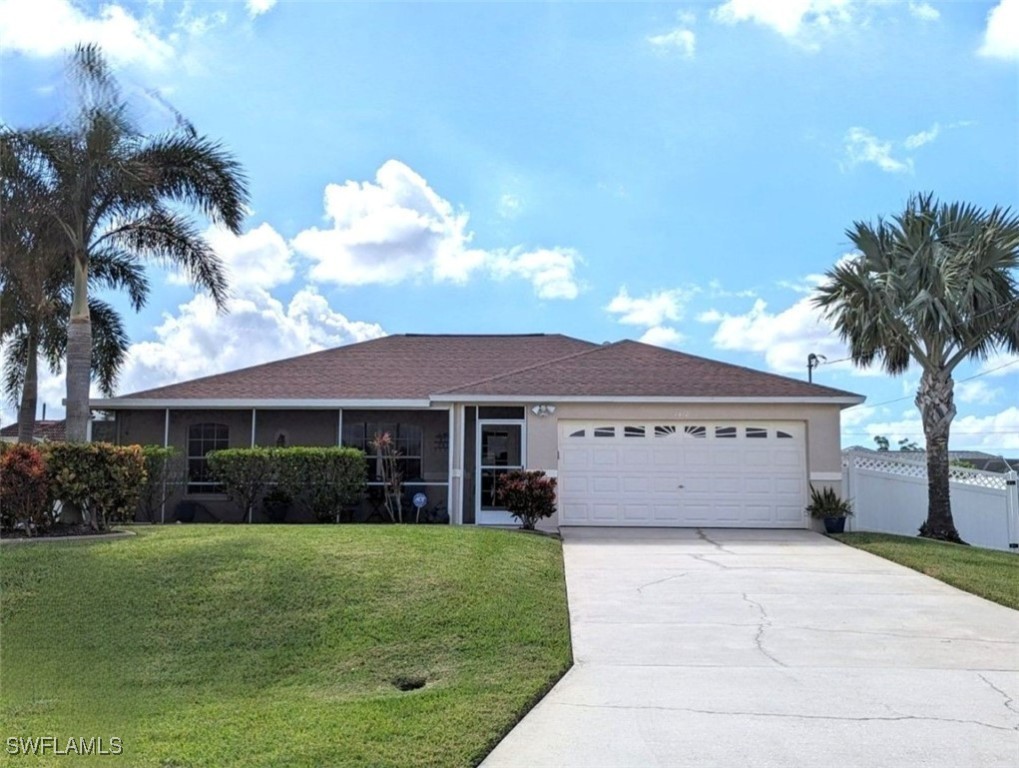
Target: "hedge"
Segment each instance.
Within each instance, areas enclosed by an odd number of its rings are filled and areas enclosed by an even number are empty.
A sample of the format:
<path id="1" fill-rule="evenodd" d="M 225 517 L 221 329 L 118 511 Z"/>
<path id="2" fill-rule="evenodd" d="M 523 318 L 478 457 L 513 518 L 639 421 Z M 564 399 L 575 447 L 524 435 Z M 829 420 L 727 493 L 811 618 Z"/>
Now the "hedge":
<path id="1" fill-rule="evenodd" d="M 256 447 L 212 451 L 206 456 L 212 476 L 223 485 L 224 492 L 237 503 L 246 515 L 252 515 L 256 504 L 272 487 L 275 498 L 284 495 L 290 502 L 306 509 L 322 522 L 338 521 L 343 509 L 359 501 L 366 487 L 366 468 L 364 452 L 355 449 L 339 447 L 309 447 L 263 448 Z"/>
<path id="2" fill-rule="evenodd" d="M 53 443 L 45 449 L 53 497 L 66 505 L 70 504 L 82 512 L 86 523 L 96 530 L 105 530 L 110 524 L 129 521 L 134 516 L 146 478 L 144 459 L 140 446 L 119 446 L 101 443 Z"/>

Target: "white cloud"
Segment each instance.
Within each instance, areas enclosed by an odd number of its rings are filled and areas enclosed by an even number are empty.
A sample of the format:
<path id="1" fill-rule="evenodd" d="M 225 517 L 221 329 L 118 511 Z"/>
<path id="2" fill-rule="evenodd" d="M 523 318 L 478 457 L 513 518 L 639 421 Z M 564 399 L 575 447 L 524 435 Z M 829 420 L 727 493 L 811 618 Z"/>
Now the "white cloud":
<path id="1" fill-rule="evenodd" d="M 246 0 L 246 8 L 250 17 L 254 18 L 271 10 L 276 4 L 278 0 Z"/>
<path id="2" fill-rule="evenodd" d="M 940 12 L 935 8 L 926 2 L 917 2 L 911 0 L 908 5 L 910 14 L 921 21 L 928 22 L 936 21 L 940 19 Z"/>
<path id="3" fill-rule="evenodd" d="M 123 63 L 136 62 L 155 68 L 165 66 L 175 55 L 173 47 L 157 33 L 148 19 L 140 19 L 120 5 L 111 4 L 101 7 L 96 17 L 88 14 L 68 0 L 0 0 L 0 34 L 5 52 L 15 52 L 36 57 L 63 55 L 81 41 L 97 42 L 112 61 Z"/>
<path id="4" fill-rule="evenodd" d="M 676 347 L 684 341 L 685 337 L 678 331 L 674 328 L 666 326 L 652 326 L 640 337 L 639 341 L 643 343 L 661 347 Z"/>
<path id="5" fill-rule="evenodd" d="M 558 248 L 527 251 L 518 248 L 511 251 L 490 254 L 488 266 L 494 278 L 499 279 L 516 276 L 530 281 L 536 295 L 543 299 L 575 299 L 579 292 L 579 286 L 574 276 L 575 270 L 580 258 L 575 250 Z"/>
<path id="6" fill-rule="evenodd" d="M 712 18 L 717 22 L 730 25 L 745 22 L 751 22 L 768 27 L 784 37 L 812 47 L 817 46 L 806 38 L 812 35 L 830 31 L 852 20 L 852 0 L 729 0 L 711 11 Z"/>
<path id="7" fill-rule="evenodd" d="M 875 165 L 883 171 L 893 173 L 913 172 L 913 159 L 899 160 L 892 156 L 892 142 L 880 140 L 864 128 L 858 127 L 851 127 L 844 137 L 844 144 L 847 166 L 851 167 L 861 164 L 867 163 Z"/>
<path id="8" fill-rule="evenodd" d="M 643 297 L 631 297 L 624 285 L 605 308 L 611 314 L 619 315 L 618 321 L 623 324 L 652 327 L 661 325 L 666 321 L 679 321 L 682 317 L 684 304 L 695 293 L 697 289 L 676 289 L 653 292 Z"/>
<path id="9" fill-rule="evenodd" d="M 991 452 L 1019 449 L 1019 407 L 1012 406 L 1000 412 L 983 416 L 969 415 L 956 418 L 951 425 L 950 438 L 950 448 L 954 450 L 962 449 L 983 450 Z M 920 414 L 917 410 L 914 416 L 910 415 L 895 421 L 867 423 L 863 428 L 852 432 L 866 432 L 869 436 L 886 435 L 893 445 L 903 438 L 915 441 L 923 446 L 924 436 Z"/>
<path id="10" fill-rule="evenodd" d="M 990 354 L 987 359 L 982 362 L 979 373 L 995 377 L 1019 374 L 1019 354 L 1011 354 L 1002 350 Z"/>
<path id="11" fill-rule="evenodd" d="M 293 254 L 283 238 L 267 222 L 239 236 L 235 236 L 222 227 L 212 227 L 203 235 L 223 261 L 231 290 L 237 292 L 253 287 L 270 288 L 290 282 L 295 273 Z M 176 272 L 169 277 L 169 281 L 175 284 L 191 284 L 190 278 Z"/>
<path id="12" fill-rule="evenodd" d="M 647 37 L 647 41 L 657 50 L 664 52 L 674 50 L 678 52 L 685 58 L 690 59 L 694 58 L 696 49 L 696 35 L 691 29 L 680 27 L 665 33 Z"/>
<path id="13" fill-rule="evenodd" d="M 962 403 L 973 404 L 991 404 L 1004 392 L 1002 389 L 993 387 L 989 385 L 982 379 L 957 383 L 955 387 L 955 395 L 957 400 Z"/>
<path id="14" fill-rule="evenodd" d="M 939 124 L 935 123 L 930 129 L 918 132 L 907 137 L 902 144 L 908 149 L 913 150 L 932 142 L 939 136 L 941 129 Z"/>
<path id="15" fill-rule="evenodd" d="M 311 280 L 344 285 L 393 284 L 412 279 L 430 279 L 436 282 L 464 283 L 480 271 L 501 279 L 514 275 L 531 281 L 537 294 L 543 298 L 575 298 L 580 289 L 573 274 L 581 258 L 574 250 L 563 248 L 525 249 L 521 246 L 490 251 L 472 247 L 473 233 L 468 229 L 469 215 L 438 195 L 418 173 L 399 161 L 389 160 L 377 171 L 375 181 L 328 184 L 325 193 L 325 212 L 332 225 L 328 229 L 310 228 L 299 233 L 291 243 L 294 249 L 313 263 L 310 273 Z"/>
<path id="16" fill-rule="evenodd" d="M 711 310 L 698 316 L 700 322 L 718 326 L 711 340 L 718 349 L 763 354 L 769 368 L 780 373 L 805 374 L 807 357 L 811 353 L 823 355 L 832 360 L 847 357 L 847 349 L 812 305 L 810 297 L 804 297 L 788 308 L 778 313 L 770 313 L 764 300 L 758 299 L 746 314 L 733 315 Z M 850 367 L 845 362 L 843 368 Z"/>
<path id="17" fill-rule="evenodd" d="M 988 57 L 1006 59 L 1019 59 L 1019 0 L 1002 0 L 999 4 L 989 12 L 983 43 L 979 51 L 980 55 Z"/>
<path id="18" fill-rule="evenodd" d="M 720 281 L 716 279 L 711 279 L 708 284 L 708 295 L 712 298 L 757 298 L 757 291 L 753 289 L 731 290 L 725 289 Z"/>
<path id="19" fill-rule="evenodd" d="M 228 301 L 228 314 L 218 314 L 212 298 L 200 294 L 179 307 L 176 314 L 164 314 L 163 322 L 154 329 L 156 340 L 132 343 L 117 391 L 126 393 L 302 354 L 384 335 L 378 324 L 353 321 L 330 307 L 326 299 L 310 287 L 299 290 L 287 305 L 261 288 L 252 287 Z"/>

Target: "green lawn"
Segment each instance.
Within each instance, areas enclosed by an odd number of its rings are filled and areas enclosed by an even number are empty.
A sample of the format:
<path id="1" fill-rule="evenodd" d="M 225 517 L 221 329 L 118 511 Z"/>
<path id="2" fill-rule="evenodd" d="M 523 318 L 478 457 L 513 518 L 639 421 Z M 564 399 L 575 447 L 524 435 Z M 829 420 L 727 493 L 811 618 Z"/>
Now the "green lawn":
<path id="1" fill-rule="evenodd" d="M 1019 611 L 1019 554 L 947 543 L 918 538 L 874 533 L 850 533 L 833 536 L 835 539 L 921 572 L 958 588 Z"/>
<path id="2" fill-rule="evenodd" d="M 476 764 L 572 663 L 560 544 L 556 539 L 507 531 L 435 526 L 204 526 L 140 528 L 137 537 L 108 542 L 46 543 L 5 546 L 0 554 L 0 737 L 35 736 L 122 738 L 124 755 L 87 761 L 142 767 L 229 766 L 453 766 Z M 0 765 L 74 765 L 74 757 L 13 758 L 0 748 Z M 416 677 L 427 680 L 423 689 L 401 692 L 391 682 Z"/>

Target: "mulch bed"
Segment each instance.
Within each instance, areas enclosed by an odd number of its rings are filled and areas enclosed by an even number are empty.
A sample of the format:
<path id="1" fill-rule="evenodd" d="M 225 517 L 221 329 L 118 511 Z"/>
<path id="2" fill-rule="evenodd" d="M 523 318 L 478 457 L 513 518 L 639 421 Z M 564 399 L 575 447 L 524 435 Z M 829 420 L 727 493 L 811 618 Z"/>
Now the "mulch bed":
<path id="1" fill-rule="evenodd" d="M 57 525 L 46 531 L 36 533 L 30 536 L 23 530 L 5 531 L 0 535 L 0 539 L 7 540 L 27 540 L 73 538 L 83 536 L 97 536 L 116 535 L 121 532 L 112 530 L 96 531 L 86 524 L 77 524 L 75 525 Z"/>

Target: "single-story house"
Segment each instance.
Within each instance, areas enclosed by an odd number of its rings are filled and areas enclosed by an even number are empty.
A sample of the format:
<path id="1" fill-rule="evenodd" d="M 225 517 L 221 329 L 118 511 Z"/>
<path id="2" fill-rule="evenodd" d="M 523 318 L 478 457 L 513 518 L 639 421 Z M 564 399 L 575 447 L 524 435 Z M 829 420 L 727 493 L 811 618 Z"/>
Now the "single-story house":
<path id="1" fill-rule="evenodd" d="M 492 498 L 496 477 L 515 468 L 541 469 L 558 479 L 558 513 L 547 525 L 803 528 L 811 525 L 804 511 L 811 483 L 838 487 L 841 480 L 840 411 L 865 399 L 853 393 L 627 340 L 603 345 L 561 335 L 403 335 L 387 337 L 90 403 L 107 421 L 94 422 L 93 433 L 122 444 L 175 445 L 187 458 L 187 483 L 167 505 L 167 522 L 181 499 L 200 502 L 217 519 L 239 519 L 240 513 L 223 495 L 206 468 L 206 452 L 224 447 L 339 444 L 361 448 L 369 455 L 369 493 L 358 519 L 377 515 L 382 496 L 370 442 L 375 432 L 388 431 L 397 442 L 407 495 L 425 494 L 428 511 L 443 510 L 454 524 L 512 524 L 512 519 Z"/>
<path id="2" fill-rule="evenodd" d="M 65 437 L 65 420 L 35 420 L 33 436 L 34 442 L 42 442 L 63 441 Z M 0 428 L 0 438 L 3 442 L 16 443 L 18 439 L 19 429 L 17 422 Z"/>

